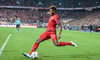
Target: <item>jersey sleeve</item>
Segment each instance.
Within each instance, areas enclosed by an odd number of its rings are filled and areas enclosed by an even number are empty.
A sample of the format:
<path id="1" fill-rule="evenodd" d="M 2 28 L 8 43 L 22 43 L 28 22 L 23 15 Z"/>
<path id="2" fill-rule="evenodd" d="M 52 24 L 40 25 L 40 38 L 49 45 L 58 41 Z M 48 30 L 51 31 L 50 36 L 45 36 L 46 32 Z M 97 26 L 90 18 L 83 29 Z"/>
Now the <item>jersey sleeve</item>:
<path id="1" fill-rule="evenodd" d="M 21 24 L 21 19 L 20 22 Z"/>
<path id="2" fill-rule="evenodd" d="M 59 17 L 55 17 L 55 20 L 57 24 L 61 24 L 60 18 Z"/>
<path id="3" fill-rule="evenodd" d="M 15 22 L 17 23 L 17 19 Z"/>

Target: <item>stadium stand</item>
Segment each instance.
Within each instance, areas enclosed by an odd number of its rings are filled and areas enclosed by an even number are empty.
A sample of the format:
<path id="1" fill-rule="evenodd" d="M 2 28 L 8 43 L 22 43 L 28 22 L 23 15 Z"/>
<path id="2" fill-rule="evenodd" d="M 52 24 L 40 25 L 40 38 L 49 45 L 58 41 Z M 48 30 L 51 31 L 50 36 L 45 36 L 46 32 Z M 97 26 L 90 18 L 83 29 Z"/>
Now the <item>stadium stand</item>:
<path id="1" fill-rule="evenodd" d="M 100 0 L 82 0 L 84 1 L 80 0 L 65 0 L 67 1 L 63 0 L 15 0 L 17 1 L 13 0 L 0 0 L 0 5 L 3 6 L 28 6 L 41 7 L 49 7 L 51 5 L 56 5 L 58 7 L 65 7 L 63 8 L 68 7 L 72 8 L 75 7 L 91 7 L 100 5 Z"/>
<path id="2" fill-rule="evenodd" d="M 6 8 L 0 8 L 0 22 L 4 22 L 12 24 L 15 23 L 16 18 L 19 17 L 21 18 L 23 24 L 27 24 L 39 26 L 42 24 L 47 23 L 49 19 L 50 15 L 46 14 L 48 13 L 45 13 L 49 11 L 46 9 L 25 9 L 11 8 L 13 9 L 8 8 L 4 9 Z M 0 6 L 19 6 L 34 7 L 49 7 L 51 5 L 56 5 L 59 9 L 60 7 L 63 8 L 68 8 L 83 7 L 81 8 L 88 7 L 95 7 L 100 5 L 100 1 L 98 0 L 87 0 L 89 1 L 85 0 L 84 1 L 78 0 L 72 0 L 68 1 L 70 0 L 64 1 L 66 0 L 15 0 L 17 1 L 11 0 L 0 0 Z M 88 10 L 58 10 L 57 12 L 61 19 L 63 23 L 63 27 L 64 26 L 67 24 L 71 25 L 69 26 L 72 27 L 74 26 L 80 28 L 81 25 L 81 27 L 84 26 L 89 26 L 91 25 L 100 26 L 100 14 L 99 16 L 100 12 L 100 8 L 96 8 L 98 9 L 94 9 L 90 11 Z M 64 20 L 67 20 L 67 23 L 64 22 Z M 74 4 L 71 4 L 72 3 Z"/>

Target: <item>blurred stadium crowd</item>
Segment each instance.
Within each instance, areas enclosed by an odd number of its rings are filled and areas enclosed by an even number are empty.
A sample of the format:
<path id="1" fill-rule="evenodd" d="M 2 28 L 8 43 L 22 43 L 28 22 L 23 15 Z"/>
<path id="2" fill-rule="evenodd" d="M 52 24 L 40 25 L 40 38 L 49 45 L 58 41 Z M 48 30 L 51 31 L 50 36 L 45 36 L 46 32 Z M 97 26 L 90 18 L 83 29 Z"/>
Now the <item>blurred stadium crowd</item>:
<path id="1" fill-rule="evenodd" d="M 78 30 L 82 29 L 84 30 L 89 29 L 89 26 L 94 26 L 96 27 L 92 29 L 96 29 L 95 28 L 100 26 L 100 8 L 96 9 L 95 9 L 91 11 L 83 10 L 58 10 L 57 13 L 59 16 L 63 24 L 63 27 L 66 27 L 68 23 L 70 27 L 70 29 L 74 30 Z M 19 17 L 20 17 L 23 24 L 27 24 L 36 25 L 41 26 L 39 25 L 46 26 L 44 25 L 43 24 L 48 22 L 50 17 L 51 16 L 46 13 L 50 10 L 41 9 L 37 10 L 39 9 L 2 9 L 1 7 L 0 12 L 0 22 L 2 22 L 13 23 L 11 24 L 15 23 L 16 18 Z M 73 8 L 74 7 L 91 7 L 100 5 L 100 1 L 98 0 L 83 0 L 85 1 L 77 0 L 65 0 L 67 1 L 63 0 L 15 0 L 17 1 L 13 0 L 0 0 L 0 6 L 26 6 L 41 7 L 49 7 L 51 5 L 56 5 L 58 7 L 64 8 L 69 7 Z M 71 21 L 69 20 L 67 19 L 71 19 Z M 63 21 L 68 21 L 66 22 Z"/>
<path id="2" fill-rule="evenodd" d="M 58 7 L 65 7 L 63 8 L 68 7 L 72 8 L 75 7 L 91 7 L 100 5 L 100 0 L 0 0 L 0 5 L 3 6 L 28 6 L 41 7 L 49 7 L 51 5 L 56 5 Z"/>

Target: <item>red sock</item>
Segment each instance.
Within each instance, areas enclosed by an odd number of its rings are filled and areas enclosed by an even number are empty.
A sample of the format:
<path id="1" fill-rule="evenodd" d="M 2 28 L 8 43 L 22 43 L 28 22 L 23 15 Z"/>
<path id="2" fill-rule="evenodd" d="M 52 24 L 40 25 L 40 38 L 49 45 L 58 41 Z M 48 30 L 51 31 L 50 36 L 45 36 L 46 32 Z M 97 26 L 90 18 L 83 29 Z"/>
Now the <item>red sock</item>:
<path id="1" fill-rule="evenodd" d="M 38 48 L 39 44 L 37 43 L 35 43 L 32 48 L 31 52 L 29 53 L 31 56 L 32 52 L 33 52 Z"/>
<path id="2" fill-rule="evenodd" d="M 70 42 L 59 42 L 59 46 L 61 46 L 72 45 L 72 43 Z"/>

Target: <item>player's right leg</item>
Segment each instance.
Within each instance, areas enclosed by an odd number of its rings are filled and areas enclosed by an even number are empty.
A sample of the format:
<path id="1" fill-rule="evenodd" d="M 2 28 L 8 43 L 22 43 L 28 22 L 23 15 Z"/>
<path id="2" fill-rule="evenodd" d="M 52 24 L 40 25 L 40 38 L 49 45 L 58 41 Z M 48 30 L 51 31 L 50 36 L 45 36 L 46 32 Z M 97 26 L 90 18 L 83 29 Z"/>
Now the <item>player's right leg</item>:
<path id="1" fill-rule="evenodd" d="M 33 52 L 37 49 L 40 43 L 40 42 L 44 41 L 39 37 L 34 44 L 32 48 L 30 53 L 29 53 L 31 56 L 32 52 Z"/>
<path id="2" fill-rule="evenodd" d="M 45 41 L 45 40 L 49 39 L 48 34 L 49 33 L 45 32 L 44 33 L 40 35 L 40 36 L 36 41 L 33 46 L 31 51 L 28 55 L 28 53 L 23 53 L 23 55 L 29 58 L 31 58 L 31 54 L 35 51 L 36 51 L 36 50 L 41 42 Z"/>
<path id="3" fill-rule="evenodd" d="M 32 52 L 33 52 L 37 49 L 40 43 L 50 38 L 48 32 L 43 32 L 45 33 L 42 33 L 38 39 L 36 41 L 32 48 L 31 52 L 29 53 L 31 56 Z"/>
<path id="4" fill-rule="evenodd" d="M 32 48 L 32 49 L 30 53 L 26 53 L 24 52 L 22 53 L 25 57 L 30 58 L 31 58 L 32 51 L 33 53 L 38 47 L 40 42 L 42 42 L 42 39 L 40 38 L 38 38 Z"/>

